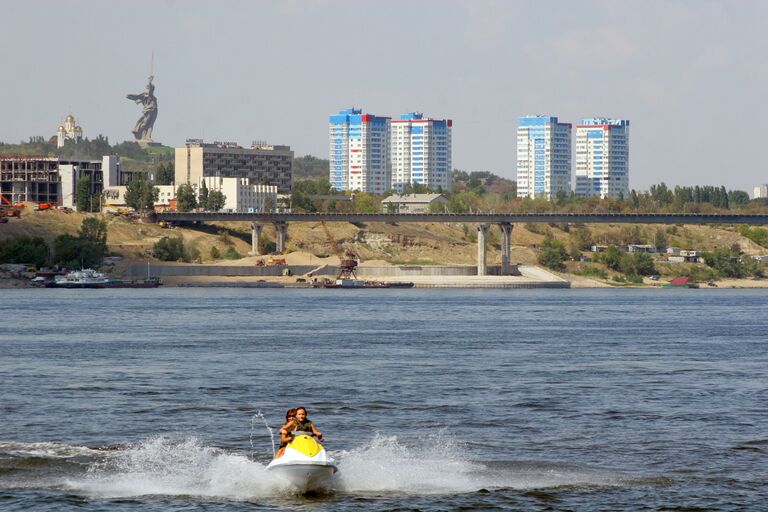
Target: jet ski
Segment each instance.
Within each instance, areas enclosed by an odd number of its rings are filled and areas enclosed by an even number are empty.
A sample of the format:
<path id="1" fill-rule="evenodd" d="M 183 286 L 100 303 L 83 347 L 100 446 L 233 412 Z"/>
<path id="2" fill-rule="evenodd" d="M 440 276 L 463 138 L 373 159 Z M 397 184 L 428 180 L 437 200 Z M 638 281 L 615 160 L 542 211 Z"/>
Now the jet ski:
<path id="1" fill-rule="evenodd" d="M 293 437 L 282 456 L 271 461 L 266 469 L 287 481 L 301 493 L 316 491 L 330 490 L 332 486 L 332 478 L 337 469 L 334 459 L 328 456 L 326 451 L 311 432 L 301 432 L 295 431 L 291 433 Z"/>

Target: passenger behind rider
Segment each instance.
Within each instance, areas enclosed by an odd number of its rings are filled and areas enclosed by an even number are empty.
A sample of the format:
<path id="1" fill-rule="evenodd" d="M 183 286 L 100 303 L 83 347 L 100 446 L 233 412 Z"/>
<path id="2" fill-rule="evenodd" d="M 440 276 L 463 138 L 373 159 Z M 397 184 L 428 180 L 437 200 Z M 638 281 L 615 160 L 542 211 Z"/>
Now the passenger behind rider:
<path id="1" fill-rule="evenodd" d="M 277 452 L 274 458 L 278 458 L 282 456 L 285 450 L 285 449 L 292 439 L 291 435 L 288 433 L 290 430 L 290 426 L 293 425 L 293 421 L 296 415 L 296 409 L 292 408 L 287 411 L 286 416 L 286 423 L 280 428 L 281 443 Z"/>
<path id="2" fill-rule="evenodd" d="M 307 418 L 307 411 L 305 407 L 299 407 L 295 409 L 295 417 L 292 422 L 286 423 L 280 430 L 282 440 L 284 434 L 289 434 L 290 431 L 307 432 L 313 433 L 319 440 L 323 439 L 322 433 L 318 431 L 312 421 Z"/>

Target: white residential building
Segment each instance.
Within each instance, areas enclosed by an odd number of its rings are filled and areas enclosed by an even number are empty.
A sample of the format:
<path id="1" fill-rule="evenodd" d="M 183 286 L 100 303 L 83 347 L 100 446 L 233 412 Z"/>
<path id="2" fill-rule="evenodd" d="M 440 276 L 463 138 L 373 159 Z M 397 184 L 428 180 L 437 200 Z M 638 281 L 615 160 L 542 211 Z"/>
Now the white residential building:
<path id="1" fill-rule="evenodd" d="M 415 112 L 401 115 L 399 120 L 391 120 L 391 150 L 392 172 L 391 188 L 402 193 L 406 184 L 413 183 L 423 184 L 432 190 L 450 191 L 451 187 L 452 156 L 452 120 L 439 120 L 424 118 L 423 114 Z"/>
<path id="2" fill-rule="evenodd" d="M 570 194 L 571 188 L 571 123 L 559 123 L 557 117 L 539 115 L 520 117 L 517 133 L 517 197 L 554 199 L 560 191 Z"/>
<path id="3" fill-rule="evenodd" d="M 219 191 L 223 193 L 226 199 L 223 211 L 242 213 L 250 213 L 276 211 L 278 206 L 278 188 L 274 185 L 251 184 L 249 178 L 219 177 L 212 176 L 201 178 L 197 188 L 198 194 L 204 180 L 208 191 Z"/>
<path id="4" fill-rule="evenodd" d="M 390 118 L 365 114 L 359 109 L 347 109 L 329 117 L 329 157 L 330 163 L 329 180 L 333 188 L 339 191 L 353 190 L 375 194 L 381 194 L 390 188 L 391 178 L 390 145 Z"/>
<path id="5" fill-rule="evenodd" d="M 755 187 L 754 186 L 753 193 L 753 199 L 766 198 L 768 198 L 768 184 L 763 184 Z"/>
<path id="6" fill-rule="evenodd" d="M 628 196 L 629 192 L 629 119 L 588 118 L 582 120 L 576 129 L 576 193 L 578 197 L 597 196 L 602 198 Z"/>

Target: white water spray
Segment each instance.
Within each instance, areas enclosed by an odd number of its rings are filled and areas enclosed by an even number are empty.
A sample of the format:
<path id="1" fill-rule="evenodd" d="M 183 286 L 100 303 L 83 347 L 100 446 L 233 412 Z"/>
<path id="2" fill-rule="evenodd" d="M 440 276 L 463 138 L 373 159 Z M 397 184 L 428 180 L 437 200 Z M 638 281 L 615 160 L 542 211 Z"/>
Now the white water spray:
<path id="1" fill-rule="evenodd" d="M 269 425 L 264 415 L 260 409 L 253 416 L 251 422 L 250 438 L 251 454 L 251 460 L 254 460 L 256 450 L 254 445 L 254 441 L 255 423 L 257 418 L 261 419 L 270 436 L 272 448 L 272 454 L 274 459 L 276 451 L 275 446 L 275 442 L 274 433 L 272 429 Z"/>

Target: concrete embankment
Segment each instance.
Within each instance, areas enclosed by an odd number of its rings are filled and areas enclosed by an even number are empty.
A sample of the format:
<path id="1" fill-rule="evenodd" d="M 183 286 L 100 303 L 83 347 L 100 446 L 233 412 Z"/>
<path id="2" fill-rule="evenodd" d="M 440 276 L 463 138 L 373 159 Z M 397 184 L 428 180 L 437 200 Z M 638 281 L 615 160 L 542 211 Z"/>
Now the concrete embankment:
<path id="1" fill-rule="evenodd" d="M 477 276 L 477 267 L 469 265 L 360 265 L 357 270 L 358 277 L 362 279 L 395 282 L 412 282 L 416 288 L 570 288 L 570 282 L 538 267 L 526 266 L 515 267 L 516 275 L 499 275 L 500 267 L 488 267 L 491 275 Z M 303 265 L 270 266 L 266 267 L 248 266 L 177 264 L 160 265 L 156 264 L 150 267 L 150 274 L 163 278 L 166 284 L 171 286 L 242 287 L 309 286 L 309 284 L 297 283 L 295 278 L 302 277 L 306 279 L 336 276 L 339 268 L 334 265 L 323 265 L 319 266 Z M 137 277 L 147 275 L 146 265 L 136 264 L 127 266 L 126 276 Z M 291 277 L 284 276 L 285 270 L 290 270 Z"/>

